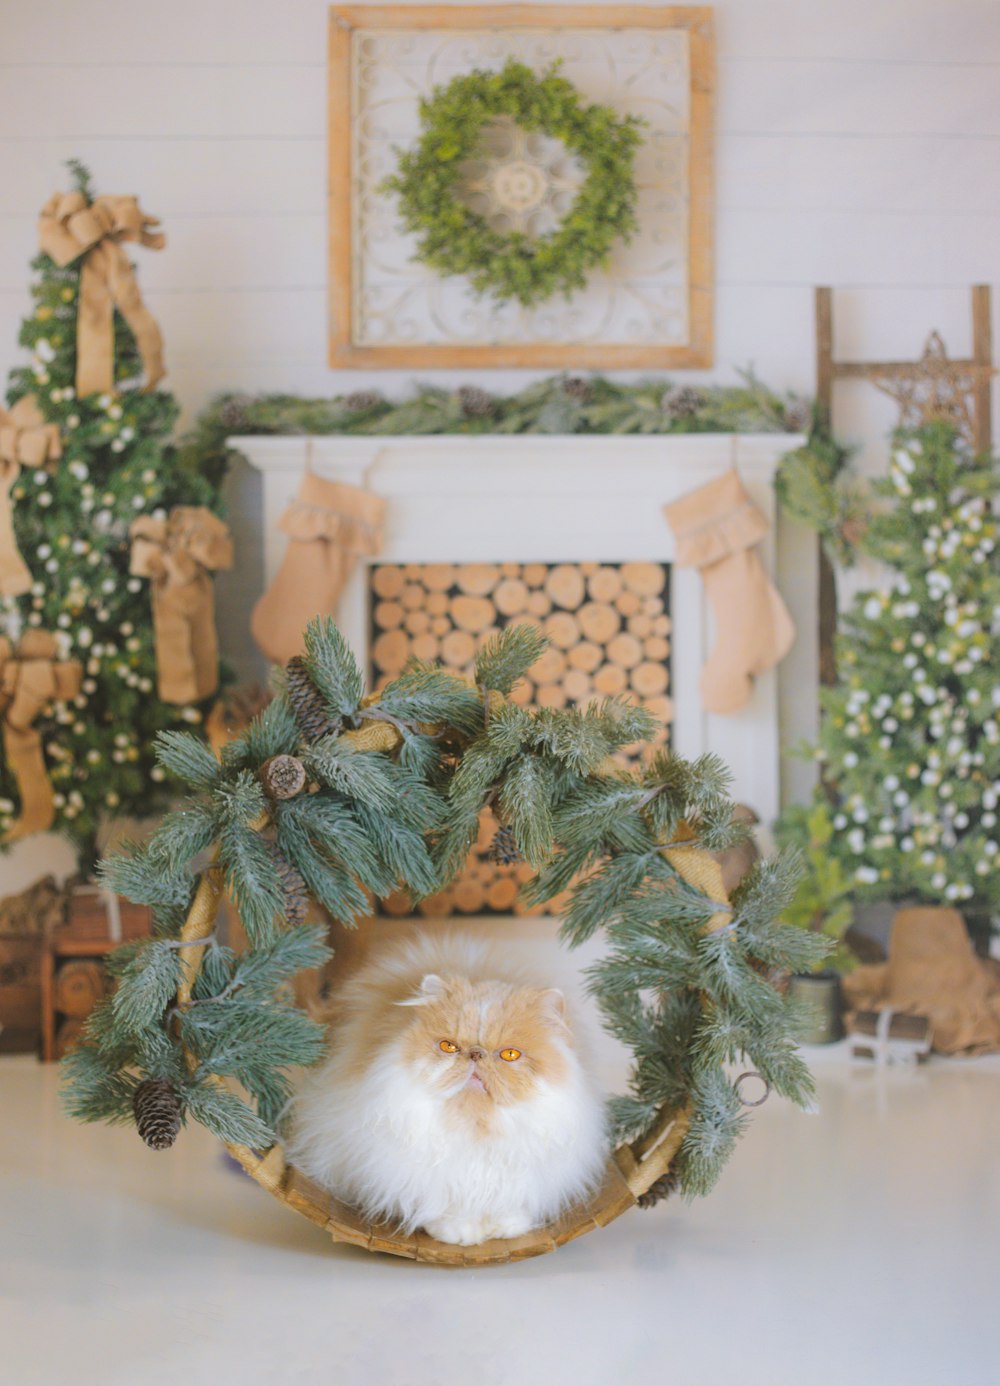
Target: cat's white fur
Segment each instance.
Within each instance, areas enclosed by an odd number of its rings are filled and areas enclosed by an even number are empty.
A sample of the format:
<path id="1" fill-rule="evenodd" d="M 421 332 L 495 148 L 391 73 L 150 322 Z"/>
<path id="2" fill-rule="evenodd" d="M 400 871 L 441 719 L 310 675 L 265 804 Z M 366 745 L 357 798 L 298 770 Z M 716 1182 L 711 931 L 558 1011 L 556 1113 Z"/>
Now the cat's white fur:
<path id="1" fill-rule="evenodd" d="M 308 1175 L 369 1218 L 389 1221 L 407 1231 L 422 1227 L 439 1240 L 469 1245 L 491 1238 L 512 1238 L 543 1224 L 597 1187 L 606 1163 L 607 1137 L 603 1102 L 581 1056 L 559 992 L 532 992 L 533 996 L 558 998 L 544 1023 L 560 1058 L 555 1082 L 540 1073 L 524 1099 L 493 1106 L 482 1123 L 455 1119 L 454 1099 L 463 1082 L 442 1091 L 436 1055 L 415 1047 L 408 1029 L 413 1012 L 398 1008 L 421 1005 L 441 987 L 441 976 L 468 978 L 483 1017 L 527 982 L 524 975 L 475 939 L 455 935 L 422 937 L 388 947 L 344 985 L 336 1001 L 328 1058 L 306 1074 L 290 1108 L 286 1145 L 290 1160 Z"/>

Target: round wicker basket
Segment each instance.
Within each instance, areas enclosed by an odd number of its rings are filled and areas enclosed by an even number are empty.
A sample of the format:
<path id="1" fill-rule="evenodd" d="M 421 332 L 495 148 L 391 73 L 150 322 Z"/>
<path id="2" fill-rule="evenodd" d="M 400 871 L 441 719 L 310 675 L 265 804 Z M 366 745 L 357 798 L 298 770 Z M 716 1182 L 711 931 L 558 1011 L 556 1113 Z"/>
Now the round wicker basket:
<path id="1" fill-rule="evenodd" d="M 662 1111 L 652 1130 L 640 1140 L 619 1146 L 610 1156 L 602 1186 L 590 1200 L 565 1212 L 556 1222 L 513 1239 L 488 1241 L 471 1247 L 443 1243 L 422 1232 L 402 1233 L 388 1225 L 369 1223 L 286 1161 L 279 1143 L 262 1152 L 227 1143 L 228 1151 L 258 1184 L 289 1208 L 325 1229 L 335 1241 L 438 1265 L 472 1266 L 505 1263 L 544 1254 L 598 1227 L 606 1225 L 639 1202 L 655 1183 L 667 1175 L 686 1135 L 690 1119 L 688 1106 Z M 679 846 L 664 850 L 668 860 L 681 877 L 719 903 L 728 902 L 719 864 L 709 853 L 695 846 Z M 190 945 L 212 934 L 223 889 L 221 871 L 211 866 L 202 877 L 180 937 Z M 348 735 L 363 749 L 390 751 L 398 741 L 398 731 L 386 722 L 369 721 Z M 191 945 L 181 950 L 181 978 L 177 995 L 178 1005 L 188 1004 L 206 949 Z M 730 913 L 720 910 L 709 919 L 704 932 L 730 926 Z"/>

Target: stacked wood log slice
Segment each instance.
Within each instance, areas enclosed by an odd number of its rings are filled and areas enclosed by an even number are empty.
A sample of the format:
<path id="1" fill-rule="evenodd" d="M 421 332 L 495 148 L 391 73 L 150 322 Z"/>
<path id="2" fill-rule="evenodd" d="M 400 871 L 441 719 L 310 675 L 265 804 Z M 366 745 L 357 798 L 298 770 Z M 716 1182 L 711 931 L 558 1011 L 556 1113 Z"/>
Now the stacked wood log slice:
<path id="1" fill-rule="evenodd" d="M 411 658 L 436 660 L 459 675 L 471 677 L 477 652 L 488 637 L 507 624 L 538 624 L 551 642 L 528 676 L 511 694 L 514 703 L 552 708 L 581 705 L 610 696 L 623 696 L 645 706 L 666 725 L 671 721 L 670 666 L 669 568 L 657 563 L 504 563 L 375 565 L 371 570 L 371 684 L 376 690 L 398 675 Z M 490 861 L 488 854 L 498 824 L 490 811 L 483 815 L 479 838 L 461 877 L 448 890 L 423 901 L 419 909 L 427 916 L 493 913 L 560 914 L 563 899 L 529 910 L 517 902 L 518 886 L 531 872 L 523 863 L 506 865 Z M 411 906 L 404 896 L 392 896 L 382 904 L 389 914 L 410 914 Z"/>

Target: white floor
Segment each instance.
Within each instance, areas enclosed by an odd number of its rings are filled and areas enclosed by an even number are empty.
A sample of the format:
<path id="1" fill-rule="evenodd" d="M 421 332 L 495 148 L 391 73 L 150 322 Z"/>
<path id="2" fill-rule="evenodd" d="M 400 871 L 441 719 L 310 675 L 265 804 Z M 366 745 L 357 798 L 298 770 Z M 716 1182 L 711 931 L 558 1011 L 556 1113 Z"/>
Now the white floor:
<path id="1" fill-rule="evenodd" d="M 923 1071 L 852 1068 L 841 1046 L 808 1052 L 816 1067 L 822 1111 L 809 1117 L 772 1098 L 759 1112 L 716 1191 L 706 1200 L 631 1214 L 545 1258 L 505 1268 L 445 1271 L 336 1246 L 226 1166 L 210 1136 L 194 1126 L 169 1154 L 148 1153 L 131 1130 L 74 1126 L 58 1112 L 56 1070 L 26 1057 L 0 1060 L 0 1379 L 2 1386 L 314 1386 L 614 1386 L 846 1386 L 993 1386 L 1000 1378 L 996 1325 L 1000 1279 L 1000 1060 L 934 1061 Z"/>

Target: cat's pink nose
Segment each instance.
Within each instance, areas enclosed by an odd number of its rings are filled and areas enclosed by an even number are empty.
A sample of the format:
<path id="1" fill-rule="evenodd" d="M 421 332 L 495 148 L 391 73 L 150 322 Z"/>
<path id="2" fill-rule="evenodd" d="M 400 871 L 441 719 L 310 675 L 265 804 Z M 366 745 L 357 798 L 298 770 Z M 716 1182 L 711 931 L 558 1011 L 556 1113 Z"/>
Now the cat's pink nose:
<path id="1" fill-rule="evenodd" d="M 479 1048 L 470 1048 L 469 1055 L 470 1059 L 474 1062 L 480 1061 L 484 1056 L 484 1052 Z"/>

